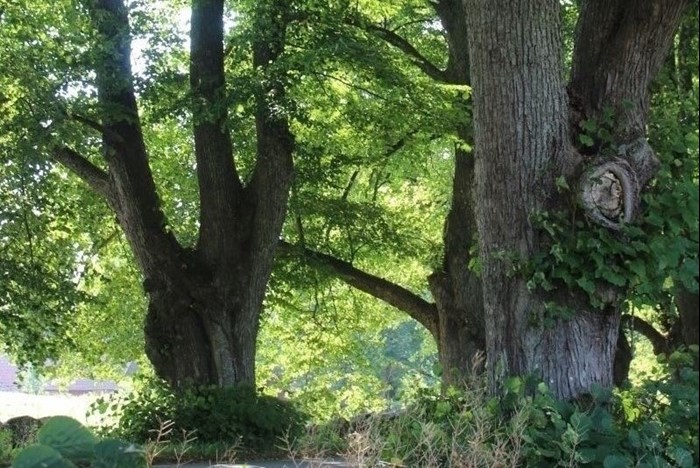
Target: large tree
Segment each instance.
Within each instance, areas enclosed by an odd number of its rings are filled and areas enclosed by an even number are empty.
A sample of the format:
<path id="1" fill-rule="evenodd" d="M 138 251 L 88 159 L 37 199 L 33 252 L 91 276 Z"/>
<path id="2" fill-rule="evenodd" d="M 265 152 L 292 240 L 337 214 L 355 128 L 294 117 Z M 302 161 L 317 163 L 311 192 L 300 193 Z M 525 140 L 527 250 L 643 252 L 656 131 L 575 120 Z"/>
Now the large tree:
<path id="1" fill-rule="evenodd" d="M 541 217 L 565 212 L 574 229 L 585 229 L 592 236 L 585 248 L 596 249 L 596 243 L 612 242 L 619 246 L 640 236 L 621 232 L 639 215 L 641 194 L 659 164 L 646 138 L 651 82 L 664 61 L 684 7 L 684 2 L 663 5 L 651 2 L 633 12 L 625 2 L 604 5 L 583 2 L 579 8 L 569 84 L 565 82 L 561 5 L 556 2 L 489 6 L 443 0 L 434 4 L 447 35 L 449 58 L 444 69 L 438 67 L 392 27 L 354 18 L 350 21 L 402 51 L 412 63 L 437 82 L 473 85 L 474 133 L 468 120 L 452 129 L 463 141 L 476 143 L 473 154 L 457 145 L 452 200 L 444 232 L 444 265 L 429 277 L 434 304 L 405 288 L 356 268 L 353 264 L 328 255 L 305 251 L 313 261 L 330 269 L 344 281 L 407 312 L 426 327 L 436 339 L 446 382 L 468 369 L 475 351 L 486 348 L 494 383 L 502 381 L 503 375 L 536 373 L 561 397 L 574 397 L 587 391 L 595 383 L 611 386 L 623 302 L 636 280 L 650 281 L 652 275 L 644 272 L 635 279 L 619 277 L 620 263 L 630 264 L 631 256 L 616 251 L 586 266 L 574 257 L 562 261 L 580 262 L 567 273 L 555 272 L 550 265 L 569 240 L 552 238 L 542 226 Z M 477 239 L 481 278 L 468 265 L 474 261 L 472 246 Z M 681 235 L 688 236 L 691 249 L 694 236 L 692 228 Z M 543 281 L 543 262 L 545 271 L 556 275 Z M 688 268 L 694 260 L 674 264 Z M 638 257 L 632 269 L 640 272 Z M 562 237 L 570 230 L 558 230 Z"/>
<path id="2" fill-rule="evenodd" d="M 284 219 L 292 174 L 293 139 L 284 111 L 285 75 L 275 64 L 285 47 L 285 35 L 290 16 L 290 2 L 257 2 L 247 7 L 248 30 L 253 31 L 235 53 L 249 61 L 254 84 L 247 87 L 254 121 L 254 157 L 241 172 L 241 156 L 234 153 L 229 112 L 231 92 L 227 87 L 225 57 L 232 52 L 225 42 L 225 8 L 223 0 L 192 0 L 190 21 L 189 88 L 174 110 L 176 125 L 191 124 L 193 139 L 172 150 L 180 151 L 180 161 L 188 161 L 192 151 L 194 165 L 182 165 L 196 171 L 199 192 L 198 234 L 193 244 L 177 239 L 164 214 L 145 138 L 143 114 L 136 101 L 150 90 L 132 73 L 132 23 L 148 21 L 148 14 L 139 5 L 117 0 L 56 3 L 54 10 L 27 11 L 22 5 L 11 5 L 2 12 L 2 19 L 10 32 L 4 51 L 14 60 L 35 45 L 21 36 L 36 19 L 35 27 L 51 29 L 47 21 L 54 20 L 54 30 L 39 35 L 40 44 L 49 43 L 63 61 L 53 70 L 52 56 L 30 55 L 25 77 L 8 69 L 12 87 L 8 96 L 19 109 L 28 101 L 27 135 L 35 138 L 34 149 L 48 155 L 86 183 L 113 211 L 141 272 L 148 303 L 145 330 L 146 352 L 158 375 L 176 388 L 189 384 L 237 385 L 254 383 L 256 341 L 263 298 L 273 265 L 274 253 Z M 24 89 L 22 78 L 45 85 L 45 89 Z M 165 45 L 176 49 L 177 39 L 159 37 Z M 52 39 L 66 29 L 65 45 Z M 43 76 L 36 71 L 43 66 L 47 71 Z"/>
<path id="3" fill-rule="evenodd" d="M 517 262 L 528 261 L 550 248 L 550 243 L 532 221 L 537 212 L 570 209 L 557 188 L 557 179 L 565 178 L 578 192 L 587 217 L 609 229 L 620 229 L 638 213 L 641 192 L 658 167 L 658 160 L 646 137 L 651 81 L 662 65 L 678 25 L 685 2 L 645 2 L 632 7 L 626 2 L 583 2 L 580 7 L 570 84 L 564 82 L 558 1 L 523 1 L 498 4 L 467 0 L 465 4 L 468 25 L 474 105 L 476 157 L 475 172 L 475 206 L 481 260 L 488 363 L 494 383 L 503 375 L 539 374 L 559 398 L 572 398 L 589 391 L 594 383 L 611 387 L 620 316 L 620 299 L 615 293 L 598 295 L 602 304 L 592 304 L 588 297 L 573 288 L 562 288 L 547 294 L 529 289 L 526 278 L 516 273 Z M 603 122 L 606 110 L 612 114 L 611 135 L 616 154 L 584 154 L 576 149 L 581 118 Z M 532 318 L 546 315 L 549 300 L 575 311 L 569 318 L 556 317 L 550 327 L 532 327 Z"/>

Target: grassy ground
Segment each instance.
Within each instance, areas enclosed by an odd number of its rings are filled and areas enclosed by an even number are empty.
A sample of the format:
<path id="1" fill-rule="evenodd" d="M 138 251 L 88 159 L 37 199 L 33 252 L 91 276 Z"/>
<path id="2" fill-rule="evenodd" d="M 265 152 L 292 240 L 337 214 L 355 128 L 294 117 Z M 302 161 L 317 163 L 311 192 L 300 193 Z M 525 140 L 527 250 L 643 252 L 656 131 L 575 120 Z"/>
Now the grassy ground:
<path id="1" fill-rule="evenodd" d="M 57 415 L 64 415 L 72 417 L 84 424 L 93 424 L 97 422 L 88 419 L 86 414 L 89 406 L 98 396 L 93 394 L 76 396 L 68 394 L 42 394 L 38 395 L 15 392 L 4 392 L 0 393 L 0 421 L 4 422 L 9 418 L 26 415 L 38 418 Z"/>

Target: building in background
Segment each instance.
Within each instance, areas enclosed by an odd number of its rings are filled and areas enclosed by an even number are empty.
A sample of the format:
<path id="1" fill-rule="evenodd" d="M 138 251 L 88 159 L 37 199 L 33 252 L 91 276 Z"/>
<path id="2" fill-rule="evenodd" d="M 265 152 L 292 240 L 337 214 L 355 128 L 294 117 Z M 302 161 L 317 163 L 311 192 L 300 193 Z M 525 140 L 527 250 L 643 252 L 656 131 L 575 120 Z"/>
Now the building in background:
<path id="1" fill-rule="evenodd" d="M 80 395 L 90 393 L 107 393 L 116 391 L 118 387 L 115 381 L 101 381 L 79 378 L 70 383 L 67 387 L 61 387 L 51 382 L 47 382 L 35 378 L 29 377 L 33 382 L 20 382 L 21 374 L 17 366 L 13 365 L 7 356 L 0 355 L 0 391 L 11 392 L 43 393 L 48 394 L 67 393 L 75 395 Z"/>

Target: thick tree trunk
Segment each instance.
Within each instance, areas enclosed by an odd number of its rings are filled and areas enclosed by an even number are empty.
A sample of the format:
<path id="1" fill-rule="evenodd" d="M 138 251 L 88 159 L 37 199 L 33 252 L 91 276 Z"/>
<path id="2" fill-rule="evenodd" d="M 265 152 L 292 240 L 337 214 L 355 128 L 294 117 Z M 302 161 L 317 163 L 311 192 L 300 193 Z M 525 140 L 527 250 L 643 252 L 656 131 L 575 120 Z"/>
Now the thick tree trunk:
<path id="1" fill-rule="evenodd" d="M 540 328 L 531 324 L 545 313 L 544 298 L 528 290 L 523 277 L 515 271 L 519 262 L 526 261 L 546 247 L 529 219 L 533 213 L 558 207 L 554 181 L 559 175 L 569 176 L 577 162 L 569 145 L 567 99 L 561 72 L 563 68 L 559 24 L 558 1 L 521 1 L 509 2 L 466 1 L 473 87 L 476 155 L 476 218 L 478 227 L 484 298 L 488 372 L 494 388 L 508 375 L 538 374 L 560 398 L 573 398 L 589 390 L 593 384 L 612 385 L 614 351 L 618 333 L 619 315 L 613 311 L 595 312 L 571 295 L 563 294 L 562 299 L 579 311 L 569 320 L 556 320 L 552 327 Z"/>
<path id="2" fill-rule="evenodd" d="M 480 284 L 477 277 L 472 276 L 468 282 L 460 283 L 453 283 L 454 275 L 449 275 L 443 271 L 430 276 L 429 281 L 431 291 L 436 302 L 437 322 L 437 332 L 434 336 L 437 344 L 442 383 L 444 387 L 455 385 L 459 386 L 468 376 L 482 371 L 481 362 L 478 357 L 482 354 L 485 348 L 482 317 L 477 313 L 481 311 Z"/>
<path id="3" fill-rule="evenodd" d="M 562 76 L 562 57 L 558 5 L 555 0 L 492 2 L 465 0 L 473 90 L 476 155 L 476 218 L 478 227 L 485 310 L 487 363 L 494 388 L 507 375 L 538 374 L 560 398 L 575 398 L 589 391 L 593 383 L 612 387 L 614 358 L 621 314 L 614 299 L 602 310 L 595 310 L 579 291 L 562 290 L 549 297 L 528 289 L 517 269 L 520 264 L 549 249 L 529 219 L 535 212 L 566 208 L 553 183 L 558 176 L 570 180 L 581 168 L 582 159 L 569 145 L 577 133 L 570 134 L 568 123 L 569 106 Z M 634 217 L 641 189 L 654 172 L 657 160 L 643 137 L 648 105 L 648 85 L 662 62 L 678 21 L 682 0 L 667 6 L 665 2 L 645 2 L 643 12 L 624 1 L 582 2 L 570 90 L 575 99 L 576 118 L 598 118 L 607 106 L 616 111 L 615 136 L 619 143 L 618 158 L 600 164 L 584 174 L 581 186 L 583 203 L 591 219 L 613 230 Z M 602 191 L 595 180 L 610 173 L 623 188 L 618 205 L 625 211 L 613 220 L 602 209 Z M 551 299 L 577 312 L 569 320 L 556 319 L 550 328 L 531 325 L 547 313 L 545 302 Z"/>
<path id="4" fill-rule="evenodd" d="M 257 143 L 257 157 L 250 182 L 244 186 L 237 173 L 227 122 L 223 37 L 224 0 L 192 1 L 190 75 L 194 141 L 200 197 L 200 229 L 197 246 L 184 249 L 168 230 L 150 168 L 139 116 L 130 63 L 131 41 L 127 8 L 123 0 L 96 0 L 91 6 L 92 20 L 100 38 L 96 68 L 99 101 L 102 108 L 102 123 L 92 125 L 102 133 L 104 158 L 110 170 L 105 172 L 74 151 L 64 148 L 56 152 L 56 159 L 80 177 L 105 198 L 115 212 L 144 277 L 144 288 L 149 296 L 149 306 L 145 327 L 147 354 L 159 376 L 176 389 L 189 384 L 210 384 L 222 386 L 253 385 L 255 377 L 255 354 L 260 312 L 286 210 L 287 199 L 292 178 L 292 155 L 294 140 L 284 116 L 271 110 L 276 105 L 268 98 L 284 99 L 284 81 L 270 75 L 261 92 L 255 115 Z M 271 73 L 271 65 L 283 51 L 287 21 L 285 4 L 258 1 L 254 17 L 266 25 L 253 45 L 253 65 L 263 73 Z"/>
<path id="5" fill-rule="evenodd" d="M 438 329 L 437 340 L 443 385 L 457 384 L 472 372 L 479 372 L 477 355 L 485 351 L 483 302 L 480 277 L 470 269 L 476 238 L 476 227 L 472 187 L 474 180 L 474 156 L 456 144 L 455 151 L 455 169 L 452 191 L 452 204 L 445 222 L 443 239 L 444 245 L 444 259 L 442 270 L 434 272 L 429 278 L 429 286 L 435 301 L 438 317 Z M 469 56 L 465 18 L 463 13 L 461 0 L 442 0 L 434 5 L 447 34 L 449 58 L 444 75 L 450 83 L 469 86 Z M 458 137 L 465 142 L 471 143 L 471 129 L 466 124 L 454 130 Z M 466 108 L 467 104 L 460 96 L 455 104 Z"/>
<path id="6" fill-rule="evenodd" d="M 176 388 L 194 384 L 216 385 L 226 387 L 237 385 L 255 385 L 255 354 L 260 306 L 251 310 L 244 310 L 240 302 L 223 303 L 221 297 L 231 296 L 230 292 L 217 291 L 209 284 L 192 283 L 186 280 L 173 282 L 163 289 L 150 291 L 150 303 L 145 325 L 146 343 L 146 353 L 160 377 Z"/>
<path id="7" fill-rule="evenodd" d="M 475 244 L 474 234 L 476 230 L 472 205 L 472 192 L 469 188 L 473 185 L 474 161 L 471 155 L 458 148 L 455 152 L 456 162 L 452 204 L 444 229 L 444 259 L 442 271 L 436 271 L 429 278 L 429 285 L 436 305 L 438 320 L 437 340 L 443 385 L 457 384 L 472 372 L 482 370 L 474 367 L 476 356 L 485 350 L 483 303 L 481 280 L 474 271 L 470 271 L 471 250 Z"/>

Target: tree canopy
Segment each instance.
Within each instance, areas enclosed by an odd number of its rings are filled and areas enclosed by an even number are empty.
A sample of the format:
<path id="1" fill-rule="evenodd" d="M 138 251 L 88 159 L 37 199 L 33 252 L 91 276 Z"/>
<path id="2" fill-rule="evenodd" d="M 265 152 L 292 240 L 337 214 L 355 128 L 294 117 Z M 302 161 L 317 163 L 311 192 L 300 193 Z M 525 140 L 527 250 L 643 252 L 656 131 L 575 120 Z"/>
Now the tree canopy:
<path id="1" fill-rule="evenodd" d="M 394 398 L 405 375 L 435 383 L 433 348 L 436 344 L 442 377 L 469 368 L 476 352 L 501 353 L 487 342 L 486 323 L 500 323 L 493 301 L 515 283 L 544 308 L 533 315 L 534 327 L 553 327 L 551 342 L 563 341 L 560 327 L 583 310 L 615 308 L 604 346 L 613 355 L 629 327 L 661 342 L 659 349 L 691 344 L 692 317 L 679 299 L 698 301 L 698 145 L 697 6 L 674 5 L 659 25 L 656 9 L 628 16 L 621 0 L 598 12 L 591 2 L 547 2 L 547 16 L 523 15 L 511 29 L 532 32 L 532 38 L 491 37 L 485 3 L 450 0 L 391 2 L 246 1 L 142 2 L 63 0 L 49 4 L 10 2 L 0 8 L 0 276 L 0 335 L 7 352 L 38 364 L 49 358 L 110 370 L 147 353 L 159 374 L 175 385 L 188 378 L 206 383 L 252 382 L 256 339 L 258 344 L 258 384 L 279 391 L 324 393 L 325 411 L 374 405 L 349 392 L 340 398 L 334 388 L 363 387 L 366 393 Z M 488 159 L 489 145 L 505 138 L 497 118 L 484 134 L 490 109 L 509 105 L 509 94 L 497 95 L 494 71 L 512 67 L 501 90 L 517 75 L 533 108 L 512 113 L 513 142 L 525 124 L 533 136 L 548 127 L 552 113 L 537 106 L 556 94 L 561 103 L 557 149 L 570 146 L 582 160 L 619 154 L 641 140 L 659 157 L 659 172 L 621 206 L 627 226 L 621 234 L 617 214 L 585 217 L 576 196 L 580 168 L 566 168 L 541 179 L 544 201 L 506 215 L 515 198 L 503 198 L 504 208 L 481 204 L 494 175 L 474 163 L 478 154 L 504 171 L 501 149 Z M 661 70 L 657 77 L 632 75 L 610 92 L 596 73 L 628 73 L 613 67 L 616 52 L 620 63 Z M 540 57 L 513 48 L 513 61 L 494 52 L 508 40 L 535 44 L 543 30 L 552 35 Z M 603 23 L 620 44 L 605 52 L 607 38 L 585 32 Z M 520 215 L 528 233 L 497 244 L 499 233 L 510 236 Z M 648 38 L 649 58 L 633 47 L 635 36 Z M 540 59 L 558 81 L 546 90 Z M 190 363 L 174 364 L 169 353 L 194 356 Z M 374 374 L 357 372 L 363 362 L 382 370 Z M 496 216 L 502 221 L 496 232 L 486 227 Z M 536 240 L 525 250 L 518 243 L 529 236 Z M 617 168 L 611 185 L 625 184 Z M 523 195 L 537 183 L 527 180 L 520 189 Z M 533 325 L 522 316 L 510 326 Z M 504 4 L 497 16 L 516 7 Z M 501 368 L 516 373 L 532 368 Z"/>

